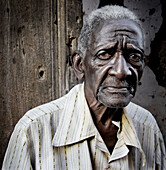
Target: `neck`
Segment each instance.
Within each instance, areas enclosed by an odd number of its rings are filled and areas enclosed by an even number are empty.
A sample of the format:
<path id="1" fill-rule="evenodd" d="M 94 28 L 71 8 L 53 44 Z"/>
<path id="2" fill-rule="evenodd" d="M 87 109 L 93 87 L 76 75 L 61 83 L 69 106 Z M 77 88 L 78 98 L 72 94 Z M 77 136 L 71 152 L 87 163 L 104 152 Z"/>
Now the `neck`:
<path id="1" fill-rule="evenodd" d="M 107 147 L 110 153 L 111 154 L 118 139 L 117 140 L 117 135 L 118 129 L 112 122 L 112 120 L 117 121 L 121 121 L 123 110 L 122 108 L 109 108 L 105 106 L 104 106 L 100 103 L 96 103 L 96 105 L 91 106 L 90 109 L 91 113 L 94 123 Z"/>
<path id="2" fill-rule="evenodd" d="M 88 91 L 86 88 L 85 92 L 85 96 L 90 109 L 93 120 L 94 123 L 104 141 L 110 153 L 112 153 L 112 152 L 117 141 L 118 140 L 117 137 L 118 128 L 112 123 L 112 120 L 117 121 L 121 121 L 123 110 L 122 108 L 110 108 L 105 106 L 97 100 L 93 93 L 89 93 L 92 91 Z"/>
<path id="3" fill-rule="evenodd" d="M 85 89 L 85 96 L 93 118 L 95 124 L 98 124 L 98 122 L 102 123 L 104 125 L 109 124 L 113 121 L 111 120 L 120 121 L 121 121 L 122 114 L 123 110 L 122 108 L 110 108 L 104 105 L 98 101 L 97 100 L 93 94 L 90 93 L 92 92 L 87 89 Z"/>
<path id="4" fill-rule="evenodd" d="M 90 107 L 91 113 L 95 124 L 98 124 L 99 122 L 106 126 L 108 126 L 112 123 L 113 119 L 115 121 L 121 121 L 123 110 L 122 108 L 109 108 L 105 106 L 104 106 L 101 104 L 97 105 L 96 105 L 92 107 Z"/>

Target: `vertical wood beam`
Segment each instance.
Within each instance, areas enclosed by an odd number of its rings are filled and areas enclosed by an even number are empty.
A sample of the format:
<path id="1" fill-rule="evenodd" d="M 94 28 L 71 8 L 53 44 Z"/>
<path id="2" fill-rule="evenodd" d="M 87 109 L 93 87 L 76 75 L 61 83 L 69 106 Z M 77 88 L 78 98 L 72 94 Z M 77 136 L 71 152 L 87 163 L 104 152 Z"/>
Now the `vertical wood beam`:
<path id="1" fill-rule="evenodd" d="M 71 87 L 72 87 L 79 82 L 75 76 L 73 71 L 69 63 L 69 58 L 76 49 L 77 40 L 82 26 L 82 15 L 83 17 L 82 10 L 82 1 L 80 0 L 69 0 L 71 1 L 65 0 L 57 0 L 57 43 L 58 41 L 57 47 L 56 68 L 56 76 L 58 81 L 56 81 L 57 96 L 55 97 L 59 97 L 67 93 Z"/>
<path id="2" fill-rule="evenodd" d="M 56 40 L 56 27 L 53 21 L 54 21 L 56 12 L 56 0 L 36 0 L 34 1 L 30 0 L 26 1 L 22 0 L 2 0 L 0 3 L 0 70 L 0 134 L 1 137 L 0 142 L 0 168 L 2 163 L 2 162 L 9 138 L 18 120 L 24 115 L 26 111 L 36 106 L 47 102 L 54 99 L 56 95 L 55 80 L 55 74 Z"/>

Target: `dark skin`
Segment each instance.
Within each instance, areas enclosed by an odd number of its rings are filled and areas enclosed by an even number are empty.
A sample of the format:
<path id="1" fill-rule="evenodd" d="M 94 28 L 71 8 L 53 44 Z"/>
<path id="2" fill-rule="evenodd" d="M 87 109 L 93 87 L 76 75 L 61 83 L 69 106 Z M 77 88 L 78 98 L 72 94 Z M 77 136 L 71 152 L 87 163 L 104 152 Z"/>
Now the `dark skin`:
<path id="1" fill-rule="evenodd" d="M 134 96 L 136 91 L 138 82 L 141 78 L 144 65 L 143 40 L 142 33 L 140 28 L 135 22 L 128 19 L 117 19 L 115 20 L 107 20 L 101 23 L 98 27 L 93 33 L 91 45 L 88 49 L 84 58 L 77 52 L 73 57 L 73 67 L 78 78 L 84 78 L 85 87 L 84 85 L 85 96 L 91 112 L 93 120 L 107 147 L 111 154 L 117 141 L 117 134 L 118 128 L 111 121 L 121 121 L 123 110 L 122 108 L 128 105 L 131 100 Z"/>

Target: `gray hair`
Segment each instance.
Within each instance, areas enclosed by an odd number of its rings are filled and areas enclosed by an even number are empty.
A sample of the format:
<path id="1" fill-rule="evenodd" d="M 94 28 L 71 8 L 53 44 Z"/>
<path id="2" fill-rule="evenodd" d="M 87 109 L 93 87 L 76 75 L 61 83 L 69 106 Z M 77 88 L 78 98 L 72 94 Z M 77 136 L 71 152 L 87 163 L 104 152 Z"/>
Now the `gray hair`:
<path id="1" fill-rule="evenodd" d="M 78 45 L 77 50 L 79 50 L 82 54 L 83 57 L 85 57 L 88 47 L 91 43 L 92 38 L 92 34 L 99 24 L 103 21 L 110 19 L 129 19 L 137 23 L 140 27 L 144 36 L 141 22 L 133 12 L 126 8 L 121 6 L 112 5 L 108 5 L 101 8 L 95 10 L 90 13 L 86 18 L 83 25 L 80 35 L 78 39 Z"/>

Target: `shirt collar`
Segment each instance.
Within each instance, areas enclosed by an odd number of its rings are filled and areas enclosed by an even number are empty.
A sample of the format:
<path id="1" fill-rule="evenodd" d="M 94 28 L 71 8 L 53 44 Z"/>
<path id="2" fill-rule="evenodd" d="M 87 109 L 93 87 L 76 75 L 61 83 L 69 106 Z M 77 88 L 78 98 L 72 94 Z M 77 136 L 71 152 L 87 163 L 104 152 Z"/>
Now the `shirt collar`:
<path id="1" fill-rule="evenodd" d="M 109 160 L 110 162 L 112 161 L 120 158 L 127 155 L 129 151 L 129 150 L 127 146 L 132 146 L 138 149 L 142 156 L 142 165 L 144 166 L 146 162 L 145 154 L 144 153 L 141 147 L 136 131 L 131 118 L 130 117 L 128 113 L 128 105 L 127 107 L 123 109 L 123 113 L 124 112 L 122 116 L 122 123 L 113 121 L 112 123 L 113 123 L 119 128 L 117 136 L 118 138 L 118 140 L 116 144 L 112 154 Z"/>
<path id="2" fill-rule="evenodd" d="M 90 137 L 95 136 L 95 130 L 92 118 L 84 95 L 84 86 L 83 84 L 81 85 L 77 85 L 72 89 L 70 91 L 67 95 L 66 104 L 65 102 L 64 109 L 61 116 L 60 121 L 53 139 L 52 144 L 55 146 L 63 146 L 76 143 Z"/>
<path id="3" fill-rule="evenodd" d="M 110 153 L 109 152 L 94 124 L 85 98 L 84 91 L 84 84 L 80 84 L 82 85 L 77 85 L 72 89 L 70 91 L 67 95 L 67 99 L 64 106 L 64 109 L 61 116 L 60 121 L 53 139 L 52 144 L 56 147 L 68 145 L 76 143 L 95 136 L 97 142 L 96 143 L 97 147 L 101 150 L 105 152 Z M 129 145 L 138 148 L 142 156 L 142 160 L 144 166 L 145 162 L 146 162 L 145 155 L 142 149 L 136 133 L 135 128 L 129 116 L 128 111 L 128 105 L 125 109 L 124 107 L 124 113 L 122 117 L 122 123 L 113 121 L 114 124 L 119 127 L 119 130 L 117 135 L 118 139 L 118 140 L 112 153 L 110 157 L 109 162 L 110 162 L 123 157 L 127 155 L 129 151 L 128 147 L 126 146 Z"/>

